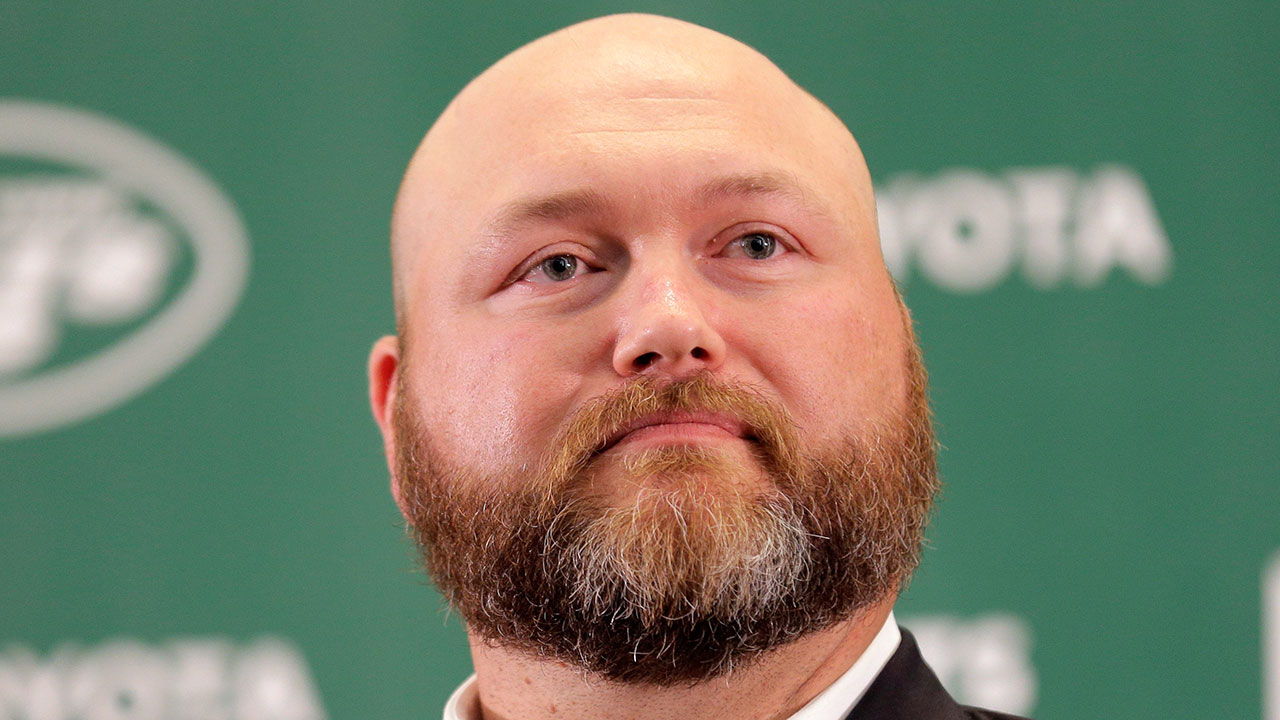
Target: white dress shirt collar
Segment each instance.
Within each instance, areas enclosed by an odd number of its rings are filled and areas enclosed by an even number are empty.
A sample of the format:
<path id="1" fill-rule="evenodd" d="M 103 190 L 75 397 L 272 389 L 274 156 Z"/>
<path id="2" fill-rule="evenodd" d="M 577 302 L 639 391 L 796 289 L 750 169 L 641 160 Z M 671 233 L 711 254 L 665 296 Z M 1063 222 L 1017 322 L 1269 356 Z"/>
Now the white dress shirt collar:
<path id="1" fill-rule="evenodd" d="M 847 671 L 787 720 L 840 720 L 845 717 L 861 698 L 896 650 L 902 637 L 891 612 L 869 646 Z M 476 679 L 474 673 L 456 689 L 444 707 L 443 720 L 480 720 L 481 716 Z"/>
<path id="2" fill-rule="evenodd" d="M 891 611 L 885 622 L 867 648 L 848 670 L 798 711 L 790 716 L 789 720 L 843 720 L 862 697 L 896 650 L 901 640 L 901 634 Z"/>

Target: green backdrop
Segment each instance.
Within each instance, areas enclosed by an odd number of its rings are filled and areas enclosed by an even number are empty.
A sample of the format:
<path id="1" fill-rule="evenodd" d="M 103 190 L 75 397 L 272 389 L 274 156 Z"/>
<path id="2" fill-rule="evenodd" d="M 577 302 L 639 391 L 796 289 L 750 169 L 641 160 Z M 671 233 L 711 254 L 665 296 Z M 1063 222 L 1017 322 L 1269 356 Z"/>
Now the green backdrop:
<path id="1" fill-rule="evenodd" d="M 393 329 L 386 236 L 391 201 L 404 163 L 431 120 L 470 77 L 517 45 L 578 19 L 630 8 L 675 15 L 723 31 L 759 48 L 839 114 L 860 138 L 880 190 L 886 246 L 916 316 L 932 379 L 946 487 L 921 570 L 897 610 L 958 695 L 1046 718 L 1280 718 L 1280 362 L 1280 79 L 1280 6 L 1272 2 L 984 2 L 428 3 L 92 2 L 2 0 L 0 33 L 0 719 L 123 718 L 433 718 L 470 667 L 462 631 L 420 574 L 389 495 L 378 435 L 365 405 L 364 360 L 372 340 Z"/>

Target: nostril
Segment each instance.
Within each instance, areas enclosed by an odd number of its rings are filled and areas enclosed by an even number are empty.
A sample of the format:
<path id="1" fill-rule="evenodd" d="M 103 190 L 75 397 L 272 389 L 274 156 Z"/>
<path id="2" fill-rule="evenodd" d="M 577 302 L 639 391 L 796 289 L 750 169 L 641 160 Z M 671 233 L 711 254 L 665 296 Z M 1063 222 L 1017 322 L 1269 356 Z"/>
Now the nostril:
<path id="1" fill-rule="evenodd" d="M 636 368 L 641 369 L 645 368 L 654 363 L 659 357 L 658 353 L 654 352 L 649 352 L 639 356 L 633 361 Z"/>
<path id="2" fill-rule="evenodd" d="M 705 360 L 709 358 L 709 354 L 704 348 L 700 347 L 694 347 L 691 352 L 691 355 L 696 359 L 701 360 Z"/>

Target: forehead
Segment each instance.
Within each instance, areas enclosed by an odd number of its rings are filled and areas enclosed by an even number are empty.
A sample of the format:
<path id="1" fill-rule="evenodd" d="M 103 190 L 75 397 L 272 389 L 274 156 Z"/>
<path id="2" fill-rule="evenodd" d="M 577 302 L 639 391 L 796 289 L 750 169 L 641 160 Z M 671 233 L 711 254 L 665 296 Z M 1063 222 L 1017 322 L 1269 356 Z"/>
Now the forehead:
<path id="1" fill-rule="evenodd" d="M 713 206 L 726 201 L 758 199 L 777 200 L 800 208 L 809 216 L 827 223 L 837 222 L 829 201 L 790 172 L 764 170 L 759 172 L 720 174 L 698 184 L 684 186 L 678 197 L 645 197 L 659 194 L 647 192 L 633 193 L 628 199 L 634 202 L 637 196 L 669 211 L 679 212 L 684 206 L 695 207 Z M 621 199 L 595 186 L 586 185 L 578 189 L 547 193 L 537 193 L 510 201 L 497 208 L 484 225 L 484 235 L 493 237 L 506 235 L 524 226 L 541 222 L 555 223 L 582 217 L 598 217 L 618 214 Z M 696 172 L 693 178 L 685 178 L 697 182 Z"/>
<path id="2" fill-rule="evenodd" d="M 398 242 L 433 248 L 431 254 L 483 240 L 485 230 L 514 217 L 554 214 L 587 201 L 599 207 L 674 208 L 690 205 L 701 193 L 753 195 L 753 186 L 785 190 L 836 216 L 860 235 L 874 231 L 874 203 L 859 150 L 840 121 L 763 58 L 751 52 L 688 54 L 660 47 L 639 52 L 606 46 L 583 49 L 577 58 L 557 57 L 550 69 L 535 58 L 512 55 L 461 93 L 441 117 L 416 155 L 401 191 L 393 232 L 403 236 Z"/>
<path id="3" fill-rule="evenodd" d="M 510 215 L 513 203 L 522 213 L 537 215 L 538 207 L 549 210 L 615 195 L 638 202 L 657 203 L 673 197 L 686 200 L 715 199 L 731 195 L 781 194 L 856 216 L 871 210 L 857 204 L 861 196 L 845 139 L 810 119 L 778 112 L 784 101 L 752 102 L 752 97 L 687 96 L 678 91 L 686 88 L 663 87 L 663 93 L 602 95 L 582 90 L 533 97 L 515 114 L 508 109 L 478 118 L 467 130 L 477 140 L 454 145 L 448 164 L 453 180 L 436 190 L 447 192 L 450 212 L 477 222 L 491 222 L 493 213 Z M 528 206 L 536 198 L 539 207 Z"/>

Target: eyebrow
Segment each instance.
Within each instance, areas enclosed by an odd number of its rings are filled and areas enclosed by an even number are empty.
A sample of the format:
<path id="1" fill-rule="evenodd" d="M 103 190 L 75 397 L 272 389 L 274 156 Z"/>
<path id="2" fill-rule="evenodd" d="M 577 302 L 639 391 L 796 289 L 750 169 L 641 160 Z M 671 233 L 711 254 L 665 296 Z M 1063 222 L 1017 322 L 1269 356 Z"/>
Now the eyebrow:
<path id="1" fill-rule="evenodd" d="M 706 184 L 697 193 L 701 200 L 708 203 L 735 197 L 772 196 L 793 202 L 801 206 L 806 212 L 829 219 L 833 216 L 828 206 L 816 193 L 808 188 L 793 173 L 777 171 L 768 171 L 759 173 L 728 175 L 714 179 Z"/>
<path id="2" fill-rule="evenodd" d="M 518 200 L 504 205 L 485 226 L 485 235 L 496 237 L 504 236 L 517 227 L 535 221 L 559 221 L 602 213 L 610 204 L 604 195 L 592 189 L 566 191 L 546 196 Z"/>
<path id="3" fill-rule="evenodd" d="M 541 196 L 517 200 L 502 206 L 485 225 L 485 235 L 497 239 L 507 235 L 521 226 L 534 222 L 554 222 L 600 214 L 614 204 L 606 195 L 590 187 Z M 828 205 L 790 173 L 775 171 L 756 173 L 734 174 L 717 177 L 695 190 L 692 196 L 700 202 L 709 204 L 737 197 L 771 196 L 790 201 L 800 206 L 806 212 L 830 221 L 834 217 Z"/>

